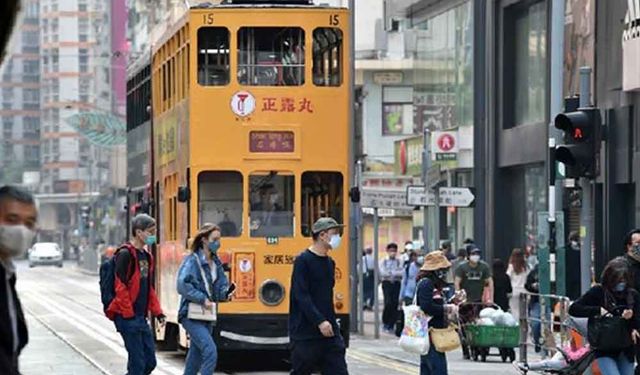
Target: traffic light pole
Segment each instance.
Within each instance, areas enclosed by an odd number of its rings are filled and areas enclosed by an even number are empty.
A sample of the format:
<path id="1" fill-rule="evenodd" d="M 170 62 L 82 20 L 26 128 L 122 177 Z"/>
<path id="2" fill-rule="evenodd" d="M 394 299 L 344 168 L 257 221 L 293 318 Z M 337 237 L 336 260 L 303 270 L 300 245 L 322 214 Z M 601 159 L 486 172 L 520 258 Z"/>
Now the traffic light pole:
<path id="1" fill-rule="evenodd" d="M 548 159 L 549 184 L 548 191 L 548 224 L 549 228 L 548 253 L 539 251 L 539 256 L 546 255 L 549 259 L 540 259 L 540 263 L 549 264 L 550 267 L 541 267 L 544 271 L 548 270 L 549 274 L 541 278 L 541 294 L 553 293 L 561 295 L 565 294 L 564 282 L 565 276 L 564 253 L 561 248 L 558 254 L 556 232 L 557 225 L 556 214 L 558 205 L 562 208 L 562 190 L 556 188 L 557 170 L 557 164 L 555 156 L 555 148 L 561 137 L 561 133 L 557 130 L 552 122 L 549 127 L 548 134 L 548 144 L 549 148 Z M 553 0 L 552 4 L 551 51 L 551 57 L 550 118 L 553 119 L 563 111 L 563 76 L 565 5 L 565 0 Z M 554 289 L 550 283 L 554 278 L 556 282 Z M 549 273 L 555 268 L 555 276 Z M 555 263 L 555 267 L 550 266 Z"/>
<path id="2" fill-rule="evenodd" d="M 430 191 L 428 177 L 428 172 L 431 166 L 430 143 L 429 145 L 430 137 L 430 131 L 425 125 L 423 132 L 423 141 L 422 164 L 422 179 L 426 194 Z M 437 250 L 434 248 L 430 249 L 428 241 L 428 205 L 423 206 L 423 251 L 427 252 L 431 250 Z M 436 196 L 436 202 L 440 199 Z"/>
<path id="3" fill-rule="evenodd" d="M 581 282 L 581 291 L 583 294 L 591 287 L 591 271 L 593 240 L 593 208 L 592 210 L 593 187 L 592 180 L 585 178 L 581 178 L 581 187 L 583 194 L 581 213 L 581 226 L 580 230 L 581 244 L 580 260 Z M 592 68 L 583 66 L 580 70 L 580 108 L 585 108 L 590 106 L 591 89 L 591 76 Z"/>

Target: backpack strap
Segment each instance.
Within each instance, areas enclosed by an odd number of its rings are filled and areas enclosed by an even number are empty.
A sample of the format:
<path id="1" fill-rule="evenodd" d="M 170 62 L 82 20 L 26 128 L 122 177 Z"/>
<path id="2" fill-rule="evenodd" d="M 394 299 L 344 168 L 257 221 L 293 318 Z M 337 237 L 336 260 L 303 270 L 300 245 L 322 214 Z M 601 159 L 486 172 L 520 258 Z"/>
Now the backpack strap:
<path id="1" fill-rule="evenodd" d="M 135 269 L 137 261 L 137 252 L 136 254 L 137 249 L 131 244 L 129 243 L 125 243 L 118 248 L 114 254 L 114 258 L 117 257 L 117 256 L 119 252 L 125 249 L 129 252 L 131 258 L 129 262 L 129 268 L 127 276 L 127 282 L 128 282 L 135 272 Z"/>

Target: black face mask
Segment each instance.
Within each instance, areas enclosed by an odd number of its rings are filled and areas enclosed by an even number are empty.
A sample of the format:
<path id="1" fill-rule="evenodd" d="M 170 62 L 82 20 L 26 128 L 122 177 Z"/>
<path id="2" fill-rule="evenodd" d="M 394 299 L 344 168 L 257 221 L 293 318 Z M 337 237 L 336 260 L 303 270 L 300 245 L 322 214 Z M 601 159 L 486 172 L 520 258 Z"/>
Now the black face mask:
<path id="1" fill-rule="evenodd" d="M 439 280 L 445 280 L 447 276 L 447 271 L 445 270 L 436 270 L 434 273 L 435 277 Z"/>

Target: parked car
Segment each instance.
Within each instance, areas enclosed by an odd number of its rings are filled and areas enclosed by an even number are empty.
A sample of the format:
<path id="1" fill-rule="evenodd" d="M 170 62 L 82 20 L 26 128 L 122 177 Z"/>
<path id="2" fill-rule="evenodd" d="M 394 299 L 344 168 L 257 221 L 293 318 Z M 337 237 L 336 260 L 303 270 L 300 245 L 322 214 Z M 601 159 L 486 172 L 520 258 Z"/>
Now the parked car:
<path id="1" fill-rule="evenodd" d="M 29 267 L 33 267 L 37 265 L 55 265 L 58 267 L 63 267 L 63 256 L 62 251 L 59 245 L 56 243 L 45 242 L 47 243 L 37 243 L 29 250 L 28 255 Z"/>

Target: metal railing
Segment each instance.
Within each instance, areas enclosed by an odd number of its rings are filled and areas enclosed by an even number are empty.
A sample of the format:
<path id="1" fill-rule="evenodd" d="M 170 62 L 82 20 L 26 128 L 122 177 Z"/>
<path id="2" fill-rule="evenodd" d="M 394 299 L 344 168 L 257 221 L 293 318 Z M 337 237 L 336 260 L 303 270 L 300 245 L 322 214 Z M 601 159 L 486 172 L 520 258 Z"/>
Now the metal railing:
<path id="1" fill-rule="evenodd" d="M 533 346 L 539 348 L 544 357 L 552 355 L 556 352 L 557 348 L 566 345 L 570 340 L 568 320 L 569 316 L 568 312 L 570 301 L 567 297 L 548 294 L 536 294 L 525 292 L 520 295 L 519 303 L 520 305 L 520 311 L 519 322 L 521 334 L 520 335 L 520 361 L 527 363 L 528 347 Z M 531 328 L 531 336 L 529 333 Z"/>

